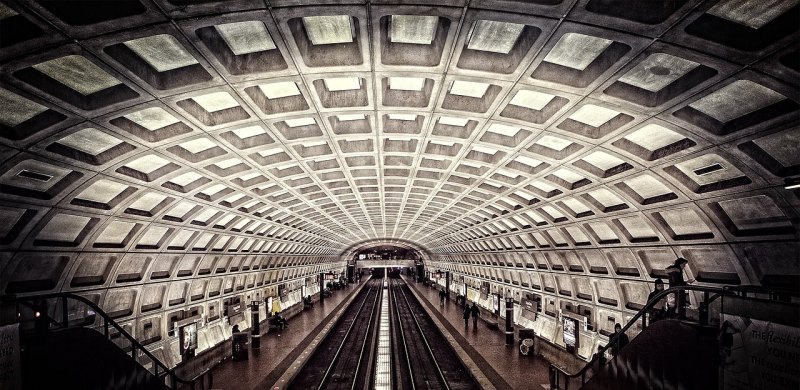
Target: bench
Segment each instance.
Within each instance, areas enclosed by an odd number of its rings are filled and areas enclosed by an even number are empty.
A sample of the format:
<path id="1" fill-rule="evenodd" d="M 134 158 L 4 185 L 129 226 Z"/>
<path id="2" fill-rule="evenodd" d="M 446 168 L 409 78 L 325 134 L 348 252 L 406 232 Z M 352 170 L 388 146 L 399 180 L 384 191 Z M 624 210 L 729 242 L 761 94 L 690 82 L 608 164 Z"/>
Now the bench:
<path id="1" fill-rule="evenodd" d="M 495 330 L 499 329 L 498 322 L 498 316 L 486 309 L 481 308 L 479 318 L 486 323 L 487 327 L 491 329 Z"/>
<path id="2" fill-rule="evenodd" d="M 271 316 L 267 321 L 269 331 L 270 330 L 274 330 L 272 329 L 280 330 L 280 327 L 277 321 L 275 316 Z"/>

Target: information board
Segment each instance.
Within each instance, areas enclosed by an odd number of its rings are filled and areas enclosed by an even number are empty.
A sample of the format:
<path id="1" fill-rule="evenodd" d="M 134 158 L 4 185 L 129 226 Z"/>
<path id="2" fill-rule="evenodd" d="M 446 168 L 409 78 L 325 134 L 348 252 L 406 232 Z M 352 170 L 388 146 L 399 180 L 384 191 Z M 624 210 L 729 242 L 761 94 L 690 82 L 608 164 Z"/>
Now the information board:
<path id="1" fill-rule="evenodd" d="M 179 335 L 180 343 L 180 353 L 184 358 L 193 357 L 198 345 L 197 323 L 192 321 L 191 323 L 184 325 L 180 327 Z"/>
<path id="2" fill-rule="evenodd" d="M 577 348 L 578 344 L 578 321 L 570 317 L 562 316 L 563 331 L 563 339 L 567 347 Z"/>
<path id="3" fill-rule="evenodd" d="M 538 311 L 538 306 L 537 302 L 532 300 L 526 297 L 521 299 L 521 303 L 522 311 L 521 316 L 531 321 L 535 321 L 536 315 L 537 309 Z"/>

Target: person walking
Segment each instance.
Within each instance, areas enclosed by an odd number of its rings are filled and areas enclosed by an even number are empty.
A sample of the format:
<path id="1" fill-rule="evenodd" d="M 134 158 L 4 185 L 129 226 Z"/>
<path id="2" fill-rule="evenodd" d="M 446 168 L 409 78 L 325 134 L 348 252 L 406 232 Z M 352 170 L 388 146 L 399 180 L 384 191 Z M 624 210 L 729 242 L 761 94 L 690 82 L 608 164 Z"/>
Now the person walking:
<path id="1" fill-rule="evenodd" d="M 480 311 L 478 307 L 474 301 L 470 309 L 472 318 L 473 320 L 473 325 L 474 329 L 477 329 L 477 322 L 480 312 Z"/>
<path id="2" fill-rule="evenodd" d="M 465 327 L 466 330 L 468 327 L 468 322 L 471 314 L 471 310 L 469 306 L 467 305 L 465 305 L 463 312 L 463 316 Z"/>

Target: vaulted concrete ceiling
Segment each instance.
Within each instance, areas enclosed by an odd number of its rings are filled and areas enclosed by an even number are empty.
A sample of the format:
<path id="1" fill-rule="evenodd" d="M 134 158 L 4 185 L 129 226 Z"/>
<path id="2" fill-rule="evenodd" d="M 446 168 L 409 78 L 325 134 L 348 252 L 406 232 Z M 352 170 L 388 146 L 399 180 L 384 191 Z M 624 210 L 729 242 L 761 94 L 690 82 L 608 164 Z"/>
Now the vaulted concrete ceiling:
<path id="1" fill-rule="evenodd" d="M 442 7 L 437 1 L 230 1 L 140 0 L 104 3 L 0 0 L 0 250 L 0 268 L 21 282 L 38 271 L 58 269 L 59 259 L 32 266 L 13 252 L 300 254 L 315 258 L 333 256 L 363 242 L 413 242 L 436 254 L 455 254 L 524 250 L 638 247 L 670 252 L 657 262 L 637 253 L 630 262 L 656 268 L 675 255 L 694 256 L 695 271 L 714 283 L 752 282 L 787 273 L 796 275 L 798 190 L 784 190 L 785 180 L 800 173 L 798 10 L 798 0 L 645 1 L 634 6 L 623 0 L 461 0 Z"/>

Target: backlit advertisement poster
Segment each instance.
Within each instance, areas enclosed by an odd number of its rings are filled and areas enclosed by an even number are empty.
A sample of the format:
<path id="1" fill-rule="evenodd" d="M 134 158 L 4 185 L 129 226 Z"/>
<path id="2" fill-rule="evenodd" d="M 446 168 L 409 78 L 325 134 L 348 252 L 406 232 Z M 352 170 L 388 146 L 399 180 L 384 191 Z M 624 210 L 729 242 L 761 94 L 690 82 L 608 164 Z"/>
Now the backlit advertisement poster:
<path id="1" fill-rule="evenodd" d="M 180 349 L 181 355 L 186 358 L 194 356 L 194 353 L 198 345 L 197 322 L 192 322 L 181 327 L 179 332 L 180 338 Z"/>
<path id="2" fill-rule="evenodd" d="M 721 314 L 722 352 L 723 390 L 800 390 L 800 328 L 729 314 Z"/>
<path id="3" fill-rule="evenodd" d="M 577 347 L 578 339 L 578 321 L 572 318 L 566 316 L 562 316 L 563 329 L 564 329 L 563 335 L 563 339 L 567 347 L 571 347 L 573 348 Z"/>
<path id="4" fill-rule="evenodd" d="M 488 282 L 482 282 L 480 286 L 480 296 L 482 300 L 483 300 L 487 299 L 489 291 L 490 286 Z"/>

